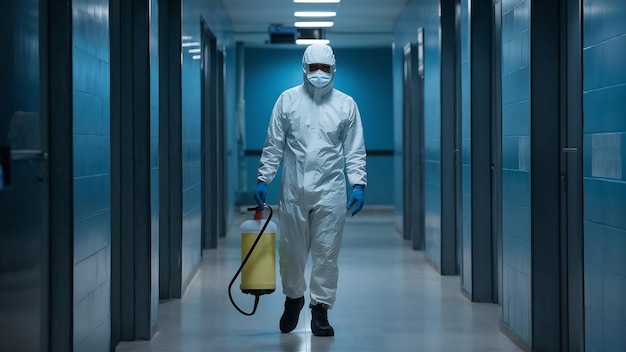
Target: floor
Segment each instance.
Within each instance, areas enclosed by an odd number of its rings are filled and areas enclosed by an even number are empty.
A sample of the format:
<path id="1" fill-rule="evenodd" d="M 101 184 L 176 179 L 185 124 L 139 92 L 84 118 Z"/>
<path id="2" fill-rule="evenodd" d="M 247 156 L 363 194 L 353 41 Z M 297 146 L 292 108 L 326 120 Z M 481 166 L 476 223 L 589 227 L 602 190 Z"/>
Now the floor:
<path id="1" fill-rule="evenodd" d="M 329 320 L 335 331 L 335 337 L 315 337 L 310 332 L 310 309 L 303 309 L 298 326 L 292 333 L 281 334 L 278 325 L 284 301 L 279 279 L 276 292 L 261 297 L 257 312 L 252 316 L 241 315 L 229 302 L 227 287 L 240 263 L 240 245 L 239 226 L 249 215 L 237 215 L 230 233 L 219 242 L 219 250 L 205 250 L 202 265 L 183 298 L 160 304 L 158 320 L 159 332 L 149 341 L 121 342 L 116 351 L 220 351 L 288 352 L 375 351 L 522 351 L 499 331 L 499 305 L 472 303 L 460 292 L 459 277 L 442 277 L 427 263 L 423 252 L 412 250 L 408 241 L 404 241 L 394 229 L 393 215 L 389 212 L 363 212 L 346 222 L 343 246 L 339 259 L 340 274 L 336 305 L 329 312 Z M 255 297 L 240 293 L 237 282 L 233 287 L 233 298 L 244 311 L 251 311 Z"/>

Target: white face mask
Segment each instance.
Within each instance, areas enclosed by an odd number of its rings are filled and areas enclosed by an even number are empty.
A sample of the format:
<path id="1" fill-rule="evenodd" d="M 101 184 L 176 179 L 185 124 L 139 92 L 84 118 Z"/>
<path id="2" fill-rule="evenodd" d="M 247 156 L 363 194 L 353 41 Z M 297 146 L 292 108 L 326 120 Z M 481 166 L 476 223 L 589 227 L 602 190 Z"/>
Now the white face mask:
<path id="1" fill-rule="evenodd" d="M 318 71 L 311 73 L 307 74 L 307 78 L 311 84 L 317 88 L 321 88 L 325 86 L 330 82 L 331 78 L 331 74 L 318 70 Z"/>

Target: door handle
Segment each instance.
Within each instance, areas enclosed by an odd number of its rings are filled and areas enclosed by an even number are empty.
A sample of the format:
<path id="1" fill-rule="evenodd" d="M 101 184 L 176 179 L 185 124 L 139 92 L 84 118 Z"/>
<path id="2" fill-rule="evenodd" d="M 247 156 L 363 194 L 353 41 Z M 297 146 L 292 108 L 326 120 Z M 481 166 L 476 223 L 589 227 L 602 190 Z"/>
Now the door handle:
<path id="1" fill-rule="evenodd" d="M 16 161 L 26 160 L 30 161 L 34 161 L 47 160 L 48 156 L 47 152 L 39 150 L 19 149 L 17 150 L 11 150 L 11 160 Z"/>
<path id="2" fill-rule="evenodd" d="M 578 148 L 574 147 L 564 147 L 563 150 L 563 152 L 577 152 L 578 150 Z"/>

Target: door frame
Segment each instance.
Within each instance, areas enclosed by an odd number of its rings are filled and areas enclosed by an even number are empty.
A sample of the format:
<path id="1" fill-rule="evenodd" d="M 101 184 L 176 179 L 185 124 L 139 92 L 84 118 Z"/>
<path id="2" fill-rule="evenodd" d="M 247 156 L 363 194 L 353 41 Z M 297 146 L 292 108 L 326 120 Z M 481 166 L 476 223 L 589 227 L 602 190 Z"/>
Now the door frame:
<path id="1" fill-rule="evenodd" d="M 182 19 L 181 0 L 159 0 L 158 8 L 159 26 L 159 103 L 159 298 L 162 300 L 174 298 L 181 298 L 182 294 L 182 140 L 182 69 L 181 65 L 182 33 Z"/>
<path id="2" fill-rule="evenodd" d="M 423 86 L 424 70 L 423 57 L 424 33 L 423 28 L 419 28 L 416 42 L 406 44 L 403 49 L 403 176 L 404 191 L 403 196 L 403 229 L 404 239 L 412 241 L 412 249 L 417 250 L 423 250 L 425 241 L 424 234 L 424 204 L 423 147 L 423 117 Z"/>
<path id="3" fill-rule="evenodd" d="M 218 236 L 218 214 L 220 213 L 217 209 L 223 207 L 219 202 L 220 184 L 218 155 L 220 150 L 220 141 L 222 137 L 218 131 L 220 127 L 218 109 L 218 93 L 217 89 L 218 75 L 217 68 L 218 64 L 217 39 L 202 16 L 200 20 L 201 34 L 201 136 L 201 149 L 202 153 L 201 164 L 201 187 L 202 191 L 201 208 L 202 248 L 217 248 Z"/>
<path id="4" fill-rule="evenodd" d="M 42 134 L 42 149 L 47 156 L 43 163 L 41 179 L 45 190 L 43 194 L 43 225 L 47 232 L 43 235 L 42 252 L 42 299 L 41 332 L 42 350 L 53 351 L 69 351 L 73 349 L 73 330 L 74 326 L 73 313 L 74 303 L 73 299 L 74 263 L 73 172 L 73 73 L 72 11 L 71 0 L 40 0 L 39 5 L 40 69 L 41 131 L 48 131 Z"/>
<path id="5" fill-rule="evenodd" d="M 583 178 L 583 105 L 583 81 L 582 5 L 580 1 L 562 1 L 561 6 L 565 7 L 560 11 L 562 27 L 561 41 L 565 43 L 561 48 L 561 75 L 560 88 L 562 92 L 561 126 L 562 154 L 561 164 L 562 180 L 562 216 L 561 251 L 568 254 L 561 260 L 566 274 L 562 276 L 563 284 L 562 310 L 565 314 L 562 319 L 562 324 L 566 327 L 567 335 L 563 339 L 563 351 L 585 351 L 584 269 Z"/>

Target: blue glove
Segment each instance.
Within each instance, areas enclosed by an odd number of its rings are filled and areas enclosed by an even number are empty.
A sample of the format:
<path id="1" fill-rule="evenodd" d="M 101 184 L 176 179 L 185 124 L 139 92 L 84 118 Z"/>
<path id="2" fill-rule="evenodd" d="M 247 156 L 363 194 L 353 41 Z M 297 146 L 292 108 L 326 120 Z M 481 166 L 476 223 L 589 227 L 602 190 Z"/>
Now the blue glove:
<path id="1" fill-rule="evenodd" d="M 356 207 L 352 210 L 351 216 L 353 216 L 357 214 L 362 208 L 364 204 L 364 186 L 362 185 L 356 185 L 353 187 L 353 191 L 350 199 L 347 204 L 347 208 L 351 208 L 356 202 Z"/>
<path id="2" fill-rule="evenodd" d="M 254 195 L 254 198 L 257 203 L 260 210 L 264 210 L 264 205 L 266 201 L 267 189 L 266 184 L 263 182 L 258 182 L 257 185 Z"/>

